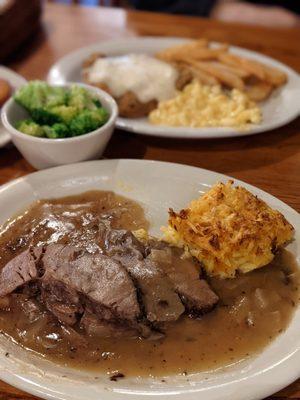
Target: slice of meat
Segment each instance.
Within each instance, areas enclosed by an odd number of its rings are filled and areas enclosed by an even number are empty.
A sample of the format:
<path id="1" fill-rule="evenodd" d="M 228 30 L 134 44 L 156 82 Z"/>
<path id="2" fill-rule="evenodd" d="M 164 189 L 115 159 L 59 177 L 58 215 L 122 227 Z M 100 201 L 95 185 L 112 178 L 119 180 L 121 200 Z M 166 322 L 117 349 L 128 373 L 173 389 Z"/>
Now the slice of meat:
<path id="1" fill-rule="evenodd" d="M 38 278 L 39 273 L 37 260 L 41 257 L 42 249 L 37 247 L 33 250 L 29 249 L 23 252 L 19 255 L 14 258 L 9 262 L 6 265 L 0 272 L 0 297 L 3 297 L 11 293 L 19 287 L 34 280 Z"/>
<path id="2" fill-rule="evenodd" d="M 107 321 L 101 320 L 94 314 L 88 311 L 85 311 L 80 322 L 80 324 L 89 335 L 103 337 L 120 337 L 124 336 L 131 337 L 137 337 L 137 329 L 131 329 L 127 326 L 122 326 L 121 324 L 109 322 Z"/>
<path id="3" fill-rule="evenodd" d="M 59 321 L 64 324 L 71 326 L 75 324 L 78 320 L 79 316 L 82 311 L 81 304 L 75 304 L 77 305 L 65 303 L 60 299 L 55 298 L 49 291 L 44 290 L 42 294 L 42 299 L 48 310 L 52 312 L 52 314 L 56 316 Z M 64 299 L 67 301 L 67 298 Z"/>
<path id="4" fill-rule="evenodd" d="M 136 290 L 131 279 L 123 266 L 116 261 L 102 254 L 90 254 L 82 250 L 70 246 L 56 245 L 50 245 L 47 248 L 43 257 L 43 265 L 45 270 L 45 274 L 42 281 L 42 289 L 46 292 L 50 292 L 58 302 L 73 305 L 75 313 L 80 313 L 82 301 L 88 303 L 98 317 L 104 320 L 116 320 L 121 319 L 130 324 L 135 324 L 141 313 L 137 299 Z"/>
<path id="5" fill-rule="evenodd" d="M 131 232 L 124 230 L 119 230 L 107 229 L 106 233 L 105 244 L 107 254 L 120 262 L 127 270 L 137 286 L 139 290 L 144 306 L 147 319 L 153 323 L 159 323 L 172 321 L 176 321 L 185 310 L 183 305 L 179 297 L 175 292 L 172 284 L 169 279 L 159 268 L 156 263 L 149 259 L 145 259 L 145 249 L 141 242 L 136 239 Z"/>
<path id="6" fill-rule="evenodd" d="M 145 337 L 152 335 L 152 331 L 148 321 L 142 321 L 142 314 L 137 297 L 136 289 L 130 276 L 125 268 L 117 261 L 102 254 L 91 254 L 82 249 L 69 246 L 52 244 L 42 249 L 35 248 L 25 251 L 10 262 L 6 266 L 1 272 L 0 285 L 3 297 L 21 286 L 28 297 L 37 297 L 46 307 L 62 324 L 70 326 L 75 325 L 81 318 L 86 308 L 98 319 L 115 328 L 122 327 L 126 330 L 134 332 L 135 336 L 139 335 Z"/>
<path id="7" fill-rule="evenodd" d="M 107 321 L 99 320 L 96 315 L 87 310 L 83 315 L 80 324 L 83 329 L 91 336 L 108 337 L 114 337 L 118 338 L 125 337 L 135 338 L 139 336 L 146 338 L 149 340 L 156 340 L 161 338 L 165 335 L 158 331 L 153 331 L 147 326 L 141 323 L 140 325 L 140 329 L 138 330 L 122 324 L 122 320 L 116 323 Z"/>
<path id="8" fill-rule="evenodd" d="M 174 257 L 175 248 L 173 252 L 168 246 L 163 249 L 160 245 L 160 249 L 152 249 L 148 257 L 152 260 L 156 261 L 169 277 L 172 282 L 177 293 L 178 293 L 188 312 L 199 315 L 211 309 L 218 301 L 218 297 L 210 288 L 208 284 L 204 279 L 200 279 L 199 270 L 195 264 L 186 260 L 180 258 L 180 255 L 178 254 L 175 262 Z"/>

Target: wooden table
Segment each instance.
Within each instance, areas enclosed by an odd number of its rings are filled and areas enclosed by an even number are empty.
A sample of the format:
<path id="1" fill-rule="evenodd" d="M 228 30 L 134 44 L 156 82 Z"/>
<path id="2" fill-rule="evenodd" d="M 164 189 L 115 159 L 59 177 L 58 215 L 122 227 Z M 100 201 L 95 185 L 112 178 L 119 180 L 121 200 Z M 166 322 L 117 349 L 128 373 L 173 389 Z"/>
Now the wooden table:
<path id="1" fill-rule="evenodd" d="M 42 29 L 28 49 L 20 53 L 10 66 L 28 79 L 45 78 L 49 67 L 62 56 L 71 51 L 97 41 L 127 36 L 146 35 L 178 36 L 195 37 L 204 36 L 209 39 L 227 42 L 267 54 L 289 65 L 300 73 L 300 47 L 299 42 L 300 30 L 294 29 L 285 30 L 248 27 L 197 18 L 133 12 L 126 12 L 120 9 L 87 8 L 49 4 L 45 6 Z M 106 158 L 141 158 L 176 162 L 204 168 L 227 174 L 257 186 L 284 201 L 300 212 L 300 118 L 283 128 L 255 136 L 218 140 L 167 140 L 135 135 L 119 131 L 115 133 L 105 152 Z M 34 170 L 22 157 L 14 147 L 0 149 L 0 184 L 29 173 Z M 0 400 L 35 399 L 0 381 Z M 300 399 L 300 380 L 271 398 L 276 399 Z"/>

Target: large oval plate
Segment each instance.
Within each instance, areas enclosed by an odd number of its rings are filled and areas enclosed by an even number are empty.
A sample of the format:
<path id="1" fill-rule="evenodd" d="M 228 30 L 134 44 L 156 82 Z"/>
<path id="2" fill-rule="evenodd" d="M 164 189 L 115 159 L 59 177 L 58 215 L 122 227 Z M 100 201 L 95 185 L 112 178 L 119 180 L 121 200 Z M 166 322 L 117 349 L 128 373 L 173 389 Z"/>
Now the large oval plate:
<path id="1" fill-rule="evenodd" d="M 267 347 L 261 354 L 227 368 L 205 373 L 197 373 L 187 376 L 166 376 L 164 382 L 157 378 L 125 378 L 117 382 L 111 382 L 106 375 L 65 368 L 41 358 L 17 345 L 0 335 L 0 357 L 1 355 L 0 379 L 31 393 L 47 399 L 74 400 L 129 400 L 153 397 L 157 400 L 200 400 L 253 400 L 265 397 L 287 385 L 300 376 L 300 308 L 295 314 L 287 330 Z M 229 177 L 209 171 L 177 164 L 150 161 L 130 160 L 107 160 L 82 163 L 59 167 L 35 173 L 12 182 L 0 189 L 0 223 L 38 199 L 76 194 L 92 189 L 111 190 L 135 200 L 143 206 L 147 217 L 150 221 L 152 234 L 159 235 L 161 225 L 166 224 L 168 207 L 178 209 L 209 189 L 216 181 L 226 181 Z M 252 186 L 236 181 L 263 199 L 271 206 L 281 211 L 296 228 L 296 240 L 288 246 L 300 262 L 300 216 L 293 209 L 274 197 Z M 7 352 L 10 356 L 4 357 Z"/>
<path id="2" fill-rule="evenodd" d="M 200 138 L 198 139 L 232 137 L 256 134 L 271 130 L 284 125 L 290 122 L 300 114 L 299 100 L 300 92 L 300 78 L 298 74 L 287 66 L 271 58 L 258 53 L 237 47 L 231 46 L 230 49 L 232 53 L 259 61 L 282 70 L 288 75 L 288 83 L 284 86 L 273 93 L 271 97 L 261 104 L 263 115 L 263 122 L 246 130 L 239 130 L 236 128 L 204 128 L 166 127 L 151 125 L 146 118 L 138 119 L 132 119 L 118 118 L 117 123 L 117 127 L 140 134 L 157 136 L 162 137 L 185 138 Z M 81 67 L 83 62 L 91 53 L 98 52 L 109 55 L 116 55 L 132 53 L 142 53 L 153 54 L 168 47 L 187 42 L 187 39 L 179 38 L 151 37 L 143 37 L 139 38 L 130 38 L 101 42 L 79 49 L 60 59 L 50 70 L 48 76 L 49 83 L 81 82 Z"/>

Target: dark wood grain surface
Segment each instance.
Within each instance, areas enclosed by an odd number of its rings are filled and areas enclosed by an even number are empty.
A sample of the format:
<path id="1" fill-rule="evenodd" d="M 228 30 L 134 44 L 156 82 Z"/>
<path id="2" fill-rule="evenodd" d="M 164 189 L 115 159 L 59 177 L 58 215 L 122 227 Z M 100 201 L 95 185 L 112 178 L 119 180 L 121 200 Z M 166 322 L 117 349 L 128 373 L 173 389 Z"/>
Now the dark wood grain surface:
<path id="1" fill-rule="evenodd" d="M 300 29 L 269 29 L 222 23 L 212 20 L 136 12 L 104 8 L 99 9 L 49 4 L 45 6 L 41 30 L 26 49 L 18 52 L 8 65 L 28 79 L 45 78 L 51 65 L 68 52 L 101 40 L 141 35 L 198 37 L 203 36 L 211 40 L 224 41 L 269 55 L 285 63 L 300 73 Z M 140 136 L 120 131 L 115 132 L 105 152 L 106 158 L 131 158 L 150 159 L 176 162 L 214 170 L 248 182 L 271 193 L 300 212 L 300 118 L 286 126 L 260 135 L 219 140 L 174 140 Z M 34 170 L 13 146 L 0 150 L 0 185 Z M 0 400 L 31 400 L 36 399 L 0 381 Z M 279 393 L 270 398 L 274 399 L 300 399 L 300 380 Z"/>

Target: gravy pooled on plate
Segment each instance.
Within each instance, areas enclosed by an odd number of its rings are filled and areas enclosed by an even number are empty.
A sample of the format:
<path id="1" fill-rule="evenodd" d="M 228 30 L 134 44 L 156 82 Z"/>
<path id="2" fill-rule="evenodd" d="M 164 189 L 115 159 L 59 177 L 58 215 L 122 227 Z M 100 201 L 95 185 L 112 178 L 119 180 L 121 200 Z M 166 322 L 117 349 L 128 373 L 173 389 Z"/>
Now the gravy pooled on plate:
<path id="1" fill-rule="evenodd" d="M 0 326 L 1 331 L 22 345 L 50 359 L 68 366 L 113 374 L 117 371 L 125 375 L 158 376 L 176 373 L 184 374 L 224 367 L 242 360 L 259 351 L 287 327 L 298 301 L 298 286 L 299 274 L 292 256 L 286 251 L 282 251 L 275 258 L 271 265 L 230 280 L 211 279 L 209 283 L 220 299 L 216 307 L 211 311 L 195 319 L 185 314 L 176 321 L 164 326 L 165 335 L 150 341 L 139 337 L 101 337 L 92 334 L 87 335 L 77 325 L 72 329 L 63 327 L 41 303 L 32 313 L 28 306 L 28 297 L 25 292 L 12 294 L 10 304 L 5 305 L 5 298 L 1 299 Z M 84 248 L 92 254 L 102 250 L 98 241 L 99 223 L 110 221 L 112 228 L 133 230 L 148 229 L 149 225 L 139 204 L 110 192 L 92 191 L 78 195 L 59 199 L 38 201 L 18 216 L 13 218 L 4 225 L 0 234 L 0 268 L 4 268 L 7 263 L 30 246 L 45 246 L 53 244 L 66 244 Z M 159 259 L 161 264 L 172 265 L 179 270 L 201 268 L 190 259 L 182 259 L 180 250 L 156 242 L 153 257 Z"/>

